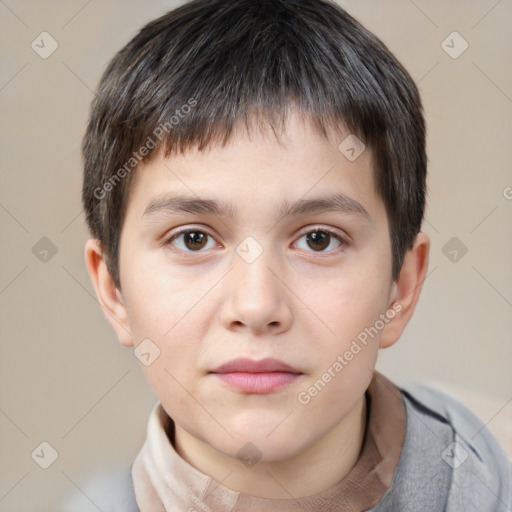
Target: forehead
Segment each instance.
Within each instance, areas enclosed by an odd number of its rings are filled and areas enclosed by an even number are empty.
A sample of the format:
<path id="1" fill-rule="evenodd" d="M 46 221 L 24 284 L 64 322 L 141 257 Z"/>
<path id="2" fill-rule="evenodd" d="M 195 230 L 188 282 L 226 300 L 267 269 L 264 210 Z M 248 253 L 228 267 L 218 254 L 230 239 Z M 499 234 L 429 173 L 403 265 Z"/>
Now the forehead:
<path id="1" fill-rule="evenodd" d="M 372 217 L 380 200 L 376 190 L 371 151 L 344 127 L 321 134 L 311 122 L 292 113 L 287 120 L 284 130 L 277 132 L 269 125 L 251 125 L 249 130 L 239 128 L 235 130 L 225 145 L 213 142 L 202 150 L 192 147 L 181 153 L 165 156 L 162 150 L 147 164 L 143 164 L 137 169 L 131 195 L 140 215 L 151 214 L 165 207 L 187 209 L 193 211 L 220 214 L 233 217 L 252 199 L 251 207 L 271 208 L 276 215 L 293 212 L 314 213 L 313 199 L 329 199 L 331 207 L 334 202 L 343 209 Z M 320 201 L 315 204 L 318 209 L 327 206 Z"/>

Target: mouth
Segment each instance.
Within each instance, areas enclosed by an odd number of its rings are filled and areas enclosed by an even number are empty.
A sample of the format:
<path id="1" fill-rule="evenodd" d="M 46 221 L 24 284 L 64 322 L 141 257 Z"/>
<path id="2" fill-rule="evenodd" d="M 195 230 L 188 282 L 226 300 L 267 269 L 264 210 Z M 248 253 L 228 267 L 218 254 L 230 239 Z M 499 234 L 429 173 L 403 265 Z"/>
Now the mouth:
<path id="1" fill-rule="evenodd" d="M 235 359 L 218 367 L 218 368 L 210 372 L 226 384 L 245 393 L 260 394 L 272 393 L 292 383 L 303 375 L 299 370 L 279 360 L 268 358 L 259 361 L 255 361 L 248 359 Z"/>

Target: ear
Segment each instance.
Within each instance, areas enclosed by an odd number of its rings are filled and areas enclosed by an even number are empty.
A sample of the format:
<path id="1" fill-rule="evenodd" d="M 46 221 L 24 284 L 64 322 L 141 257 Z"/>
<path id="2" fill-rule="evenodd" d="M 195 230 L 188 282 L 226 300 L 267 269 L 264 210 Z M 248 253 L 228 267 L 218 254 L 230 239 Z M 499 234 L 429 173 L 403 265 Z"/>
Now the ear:
<path id="1" fill-rule="evenodd" d="M 426 234 L 419 232 L 413 246 L 405 255 L 403 264 L 398 279 L 393 283 L 393 287 L 390 299 L 389 314 L 391 317 L 391 311 L 395 313 L 391 320 L 386 325 L 382 333 L 379 348 L 386 348 L 392 345 L 398 340 L 413 314 L 421 292 L 423 283 L 425 279 L 428 267 L 430 244 L 430 239 Z"/>
<path id="2" fill-rule="evenodd" d="M 116 287 L 108 270 L 107 266 L 99 240 L 94 239 L 90 239 L 86 242 L 85 249 L 85 263 L 99 302 L 107 319 L 116 333 L 121 344 L 128 347 L 134 346 L 133 339 L 129 326 L 126 307 L 121 293 Z"/>

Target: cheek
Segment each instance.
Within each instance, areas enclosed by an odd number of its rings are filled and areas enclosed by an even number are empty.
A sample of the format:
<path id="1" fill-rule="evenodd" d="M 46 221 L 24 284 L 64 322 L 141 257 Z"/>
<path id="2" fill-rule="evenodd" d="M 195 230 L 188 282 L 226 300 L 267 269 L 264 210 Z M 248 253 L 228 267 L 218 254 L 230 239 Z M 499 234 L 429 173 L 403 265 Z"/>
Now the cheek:
<path id="1" fill-rule="evenodd" d="M 321 286 L 311 283 L 303 288 L 304 303 L 311 304 L 311 309 L 321 322 L 323 329 L 330 339 L 334 338 L 343 344 L 355 337 L 364 329 L 371 326 L 387 308 L 387 300 L 391 284 L 390 280 L 386 279 L 383 273 L 371 267 L 366 266 L 359 271 L 355 268 L 343 275 L 326 280 L 326 284 Z"/>
<path id="2" fill-rule="evenodd" d="M 387 307 L 387 282 L 382 279 L 378 280 L 378 272 L 359 275 L 352 274 L 348 277 L 332 281 L 330 285 L 310 294 L 310 300 L 316 304 L 322 322 L 330 328 L 322 330 L 328 334 L 322 337 L 312 330 L 309 335 L 314 352 L 316 370 L 302 389 L 298 401 L 309 416 L 320 418 L 327 425 L 334 425 L 355 403 L 364 392 L 372 377 L 378 353 L 378 348 L 382 329 L 375 329 L 375 324 Z"/>
<path id="3" fill-rule="evenodd" d="M 197 291 L 175 279 L 165 278 L 162 272 L 153 274 L 147 266 L 145 270 L 131 276 L 126 287 L 128 319 L 131 331 L 136 345 L 142 342 L 141 347 L 148 347 L 143 351 L 151 353 L 151 364 L 147 365 L 141 359 L 141 366 L 151 387 L 160 396 L 163 389 L 166 395 L 170 393 L 176 397 L 176 404 L 182 399 L 180 383 L 187 388 L 195 361 L 197 361 L 200 348 L 198 341 L 201 327 L 200 319 L 197 315 L 204 312 L 199 302 L 195 307 Z"/>
<path id="4" fill-rule="evenodd" d="M 181 272 L 177 272 L 169 262 L 163 251 L 156 251 L 152 254 L 134 254 L 125 261 L 126 268 L 131 270 L 125 273 L 126 277 L 126 292 L 128 297 L 129 319 L 133 331 L 142 336 L 154 336 L 165 339 L 183 324 L 183 321 L 192 310 L 194 306 L 205 292 L 201 293 L 203 289 L 208 286 L 208 282 L 192 278 Z"/>

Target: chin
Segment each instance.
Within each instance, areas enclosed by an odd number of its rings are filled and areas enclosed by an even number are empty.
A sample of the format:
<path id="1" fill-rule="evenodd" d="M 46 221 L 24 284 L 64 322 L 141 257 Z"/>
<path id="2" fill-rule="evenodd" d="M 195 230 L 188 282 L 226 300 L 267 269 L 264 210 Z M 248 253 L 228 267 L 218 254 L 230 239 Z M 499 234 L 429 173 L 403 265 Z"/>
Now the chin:
<path id="1" fill-rule="evenodd" d="M 297 445 L 297 440 L 289 435 L 285 438 L 277 437 L 271 441 L 263 436 L 260 438 L 251 437 L 232 439 L 228 446 L 223 445 L 216 448 L 225 455 L 238 460 L 249 467 L 256 463 L 278 463 L 286 461 L 301 453 L 302 449 L 300 445 Z"/>
<path id="2" fill-rule="evenodd" d="M 287 418 L 290 410 L 254 408 L 236 411 L 228 418 L 224 415 L 226 429 L 237 439 L 244 439 L 248 438 L 268 441 L 275 437 L 281 437 L 284 431 L 288 431 L 289 436 L 291 430 L 295 431 L 300 430 L 300 426 L 295 424 L 291 417 Z"/>
<path id="3" fill-rule="evenodd" d="M 246 456 L 253 456 L 261 462 L 280 462 L 292 458 L 314 442 L 309 431 L 301 433 L 299 427 L 291 422 L 286 427 L 280 423 L 286 415 L 281 415 L 278 421 L 271 421 L 271 428 L 266 421 L 255 421 L 243 427 L 239 425 L 236 427 L 232 425 L 226 427 L 234 438 L 224 439 L 227 443 L 217 449 L 234 458 L 242 459 Z M 299 434 L 308 435 L 307 439 L 302 438 Z"/>

